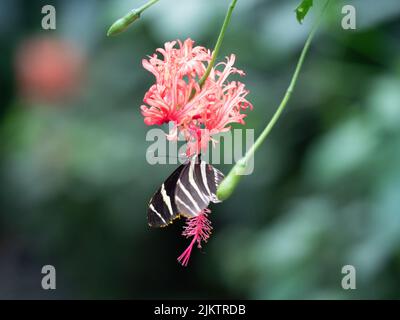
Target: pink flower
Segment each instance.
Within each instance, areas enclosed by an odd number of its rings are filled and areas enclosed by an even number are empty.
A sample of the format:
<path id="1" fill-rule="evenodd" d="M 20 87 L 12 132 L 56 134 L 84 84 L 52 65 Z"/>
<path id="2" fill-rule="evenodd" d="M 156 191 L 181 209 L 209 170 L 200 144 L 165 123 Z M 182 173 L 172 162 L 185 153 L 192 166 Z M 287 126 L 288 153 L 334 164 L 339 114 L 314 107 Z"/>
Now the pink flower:
<path id="1" fill-rule="evenodd" d="M 60 38 L 45 36 L 24 39 L 16 52 L 15 71 L 18 90 L 20 95 L 29 102 L 33 102 L 33 105 L 60 106 L 67 106 L 64 102 L 79 95 L 80 90 L 86 65 L 85 57 L 74 44 Z"/>
<path id="2" fill-rule="evenodd" d="M 163 48 L 155 50 L 163 56 L 162 60 L 158 58 L 157 54 L 150 55 L 148 60 L 143 59 L 142 63 L 144 68 L 152 73 L 156 79 L 156 83 L 150 87 L 149 91 L 145 94 L 144 103 L 150 106 L 142 105 L 141 109 L 147 125 L 151 125 L 155 124 L 160 125 L 167 122 L 172 121 L 178 124 L 183 123 L 189 114 L 194 112 L 193 105 L 188 104 L 189 98 L 193 90 L 200 91 L 197 78 L 202 76 L 207 68 L 203 63 L 211 60 L 211 54 L 203 47 L 198 46 L 193 48 L 193 41 L 188 39 L 183 43 L 178 40 L 179 48 L 175 48 L 177 41 L 167 42 Z"/>
<path id="3" fill-rule="evenodd" d="M 193 218 L 187 220 L 187 224 L 184 228 L 184 230 L 182 234 L 188 238 L 193 237 L 191 242 L 184 252 L 177 259 L 183 266 L 187 266 L 191 253 L 193 247 L 195 243 L 197 243 L 197 247 L 201 248 L 201 241 L 207 242 L 208 238 L 210 237 L 212 228 L 210 220 L 208 219 L 208 215 L 211 211 L 205 208 L 201 214 Z"/>
<path id="4" fill-rule="evenodd" d="M 194 42 L 190 39 L 183 41 L 166 42 L 164 48 L 155 50 L 162 55 L 162 60 L 155 54 L 143 60 L 143 67 L 155 75 L 156 83 L 151 86 L 144 98 L 145 105 L 140 106 L 146 125 L 161 125 L 172 121 L 174 126 L 167 138 L 172 139 L 177 139 L 177 133 L 182 133 L 187 142 L 187 152 L 188 156 L 195 154 L 201 150 L 205 150 L 215 134 L 229 130 L 232 123 L 244 123 L 245 115 L 241 112 L 252 106 L 246 99 L 248 92 L 243 83 L 236 81 L 227 81 L 228 77 L 233 74 L 245 75 L 243 71 L 233 67 L 235 60 L 235 55 L 226 58 L 226 62 L 222 62 L 213 67 L 209 76 L 201 89 L 197 82 L 203 75 L 212 57 L 210 51 L 200 46 L 193 47 Z"/>

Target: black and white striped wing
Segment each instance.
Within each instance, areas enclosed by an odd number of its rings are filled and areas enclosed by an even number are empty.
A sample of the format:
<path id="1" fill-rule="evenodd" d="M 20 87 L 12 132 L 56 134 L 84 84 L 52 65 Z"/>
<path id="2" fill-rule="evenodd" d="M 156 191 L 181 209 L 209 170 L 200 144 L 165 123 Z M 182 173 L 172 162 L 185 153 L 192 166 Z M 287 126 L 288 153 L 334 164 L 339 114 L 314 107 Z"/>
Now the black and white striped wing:
<path id="1" fill-rule="evenodd" d="M 149 226 L 154 227 L 162 227 L 167 225 L 172 222 L 172 220 L 178 216 L 179 214 L 177 207 L 174 200 L 175 196 L 176 185 L 180 175 L 186 165 L 184 164 L 176 169 L 165 181 L 153 196 L 150 200 L 148 208 L 148 222 Z"/>
<path id="2" fill-rule="evenodd" d="M 193 217 L 199 215 L 201 211 L 207 208 L 210 202 L 220 202 L 216 195 L 216 191 L 220 183 L 224 177 L 222 173 L 211 165 L 201 160 L 199 156 L 191 159 L 189 163 L 183 168 L 178 180 L 175 192 L 175 202 L 179 213 L 187 217 Z"/>

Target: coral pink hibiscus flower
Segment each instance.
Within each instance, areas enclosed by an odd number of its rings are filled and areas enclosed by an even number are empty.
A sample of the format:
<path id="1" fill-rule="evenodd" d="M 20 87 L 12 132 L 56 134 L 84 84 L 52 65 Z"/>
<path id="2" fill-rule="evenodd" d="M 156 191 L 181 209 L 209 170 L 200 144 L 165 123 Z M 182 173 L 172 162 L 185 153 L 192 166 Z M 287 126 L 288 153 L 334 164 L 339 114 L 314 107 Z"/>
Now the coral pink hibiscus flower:
<path id="1" fill-rule="evenodd" d="M 248 92 L 243 83 L 236 81 L 228 82 L 228 77 L 233 74 L 245 75 L 243 71 L 233 67 L 235 60 L 235 55 L 226 58 L 226 62 L 222 62 L 213 67 L 203 86 L 199 86 L 198 82 L 204 74 L 212 56 L 210 50 L 200 46 L 193 47 L 194 43 L 190 38 L 183 42 L 179 41 L 167 42 L 164 47 L 157 49 L 155 54 L 142 61 L 144 68 L 152 73 L 155 77 L 156 82 L 150 88 L 145 95 L 141 109 L 145 124 L 150 125 L 161 125 L 172 121 L 174 127 L 168 136 L 169 139 L 177 139 L 177 134 L 181 133 L 188 143 L 187 148 L 187 155 L 191 156 L 202 150 L 206 150 L 208 143 L 212 139 L 212 135 L 229 130 L 232 123 L 244 123 L 243 119 L 246 115 L 241 112 L 252 106 L 246 99 Z M 158 52 L 163 57 L 158 57 Z"/>

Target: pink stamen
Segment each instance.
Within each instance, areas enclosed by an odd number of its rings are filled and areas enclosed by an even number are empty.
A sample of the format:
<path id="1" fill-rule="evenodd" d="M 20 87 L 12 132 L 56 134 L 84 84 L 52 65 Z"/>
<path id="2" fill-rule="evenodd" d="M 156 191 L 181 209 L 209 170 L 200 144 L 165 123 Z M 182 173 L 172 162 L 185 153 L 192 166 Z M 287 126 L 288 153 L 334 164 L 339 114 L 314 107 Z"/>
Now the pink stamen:
<path id="1" fill-rule="evenodd" d="M 211 234 L 212 227 L 209 218 L 208 220 L 208 215 L 211 211 L 208 209 L 204 209 L 197 217 L 191 218 L 187 220 L 187 224 L 184 228 L 182 235 L 186 237 L 186 238 L 193 237 L 192 241 L 182 254 L 177 258 L 178 262 L 182 264 L 183 266 L 187 266 L 189 261 L 194 244 L 197 242 L 197 247 L 201 248 L 201 241 L 207 242 Z"/>
<path id="2" fill-rule="evenodd" d="M 188 264 L 189 258 L 190 260 L 191 253 L 193 246 L 197 239 L 195 238 L 197 237 L 193 237 L 193 238 L 190 244 L 181 255 L 177 258 L 178 262 L 182 264 L 182 266 L 185 266 L 185 268 Z"/>

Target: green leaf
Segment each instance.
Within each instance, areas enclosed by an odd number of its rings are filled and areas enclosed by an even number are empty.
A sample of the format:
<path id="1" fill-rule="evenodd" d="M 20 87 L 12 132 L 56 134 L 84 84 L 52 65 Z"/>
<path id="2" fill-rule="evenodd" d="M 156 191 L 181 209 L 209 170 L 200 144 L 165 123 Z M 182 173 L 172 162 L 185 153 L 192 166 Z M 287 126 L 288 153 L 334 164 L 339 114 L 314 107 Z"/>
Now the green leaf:
<path id="1" fill-rule="evenodd" d="M 313 5 L 313 0 L 302 0 L 302 1 L 295 10 L 296 14 L 296 17 L 299 23 L 302 23 L 303 20 L 307 14 L 309 10 Z"/>

